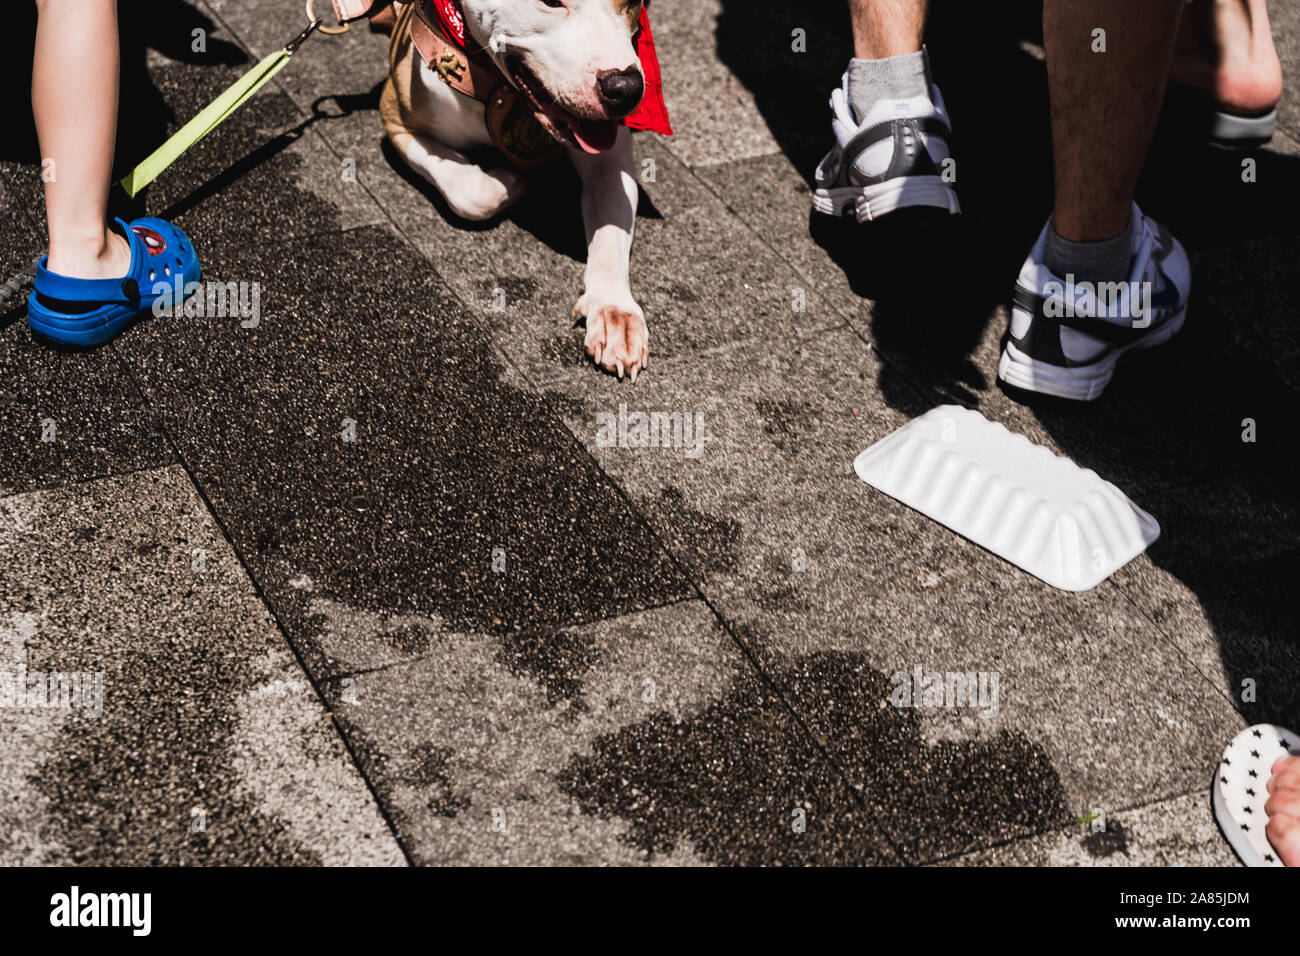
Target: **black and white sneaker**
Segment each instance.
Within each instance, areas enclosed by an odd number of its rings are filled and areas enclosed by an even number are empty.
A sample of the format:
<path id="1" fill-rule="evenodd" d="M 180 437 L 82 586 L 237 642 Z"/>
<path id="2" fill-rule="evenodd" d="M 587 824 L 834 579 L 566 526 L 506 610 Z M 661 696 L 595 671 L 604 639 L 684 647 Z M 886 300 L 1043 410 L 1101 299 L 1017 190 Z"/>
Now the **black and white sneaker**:
<path id="1" fill-rule="evenodd" d="M 949 155 L 946 139 L 951 133 L 951 126 L 938 86 L 930 85 L 930 96 L 879 100 L 859 123 L 848 98 L 849 77 L 846 70 L 841 87 L 833 91 L 830 99 L 836 143 L 816 169 L 813 209 L 829 216 L 854 217 L 859 222 L 870 221 L 900 208 L 910 206 L 934 206 L 955 214 L 961 211 L 955 191 L 944 176 Z"/>
<path id="2" fill-rule="evenodd" d="M 1131 271 L 1127 281 L 1110 283 L 1076 282 L 1073 276 L 1057 277 L 1044 264 L 1048 231 L 1046 226 L 1021 270 L 1013 296 L 1010 326 L 997 373 L 1008 386 L 1083 402 L 1099 397 L 1113 376 L 1117 360 L 1129 350 L 1152 347 L 1168 341 L 1183 326 L 1191 283 L 1189 259 L 1182 245 L 1162 226 L 1144 215 L 1133 205 L 1134 238 Z"/>

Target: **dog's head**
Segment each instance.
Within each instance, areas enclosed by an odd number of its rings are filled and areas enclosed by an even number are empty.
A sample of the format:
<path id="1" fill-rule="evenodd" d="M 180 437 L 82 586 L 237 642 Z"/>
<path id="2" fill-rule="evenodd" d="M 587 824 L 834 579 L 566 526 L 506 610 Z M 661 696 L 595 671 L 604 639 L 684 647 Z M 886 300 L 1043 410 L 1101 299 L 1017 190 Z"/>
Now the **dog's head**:
<path id="1" fill-rule="evenodd" d="M 641 0 L 462 0 L 467 30 L 491 55 L 498 66 L 527 97 L 543 126 L 560 142 L 595 154 L 614 145 L 620 121 L 636 108 L 645 92 L 644 75 L 632 41 L 642 6 Z"/>

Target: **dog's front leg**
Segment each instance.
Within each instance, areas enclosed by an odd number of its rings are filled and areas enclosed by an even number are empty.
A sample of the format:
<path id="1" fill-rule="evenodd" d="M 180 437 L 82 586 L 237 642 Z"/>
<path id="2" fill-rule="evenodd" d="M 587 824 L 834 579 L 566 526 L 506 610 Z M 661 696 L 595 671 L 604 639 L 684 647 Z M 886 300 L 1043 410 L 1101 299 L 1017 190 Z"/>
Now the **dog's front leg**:
<path id="1" fill-rule="evenodd" d="M 626 372 L 633 382 L 648 361 L 648 332 L 643 312 L 631 295 L 629 265 L 638 197 L 630 130 L 621 128 L 614 148 L 594 155 L 572 151 L 572 158 L 583 184 L 582 207 L 588 246 L 588 257 L 584 278 L 584 291 L 573 312 L 586 317 L 585 349 L 598 365 L 621 376 Z"/>

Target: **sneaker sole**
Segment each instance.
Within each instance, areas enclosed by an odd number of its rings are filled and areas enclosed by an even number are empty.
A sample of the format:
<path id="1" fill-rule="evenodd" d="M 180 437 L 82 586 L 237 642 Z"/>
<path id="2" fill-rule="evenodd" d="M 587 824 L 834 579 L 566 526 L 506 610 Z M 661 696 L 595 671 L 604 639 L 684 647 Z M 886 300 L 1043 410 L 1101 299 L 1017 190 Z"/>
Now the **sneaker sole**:
<path id="1" fill-rule="evenodd" d="M 1078 401 L 1092 401 L 1100 396 L 1113 377 L 1116 364 L 1129 351 L 1154 347 L 1166 342 L 1181 329 L 1186 317 L 1186 306 L 1151 335 L 1132 344 L 1112 350 L 1095 363 L 1072 368 L 1058 366 L 1036 360 L 1026 355 L 1009 342 L 1005 346 L 999 363 L 998 377 L 1006 384 L 1023 390 Z"/>
<path id="2" fill-rule="evenodd" d="M 1217 109 L 1213 112 L 1209 136 L 1212 141 L 1227 146 L 1257 145 L 1269 141 L 1275 133 L 1277 120 L 1277 112 L 1276 108 L 1266 114 L 1258 116 L 1245 116 Z"/>
<path id="3" fill-rule="evenodd" d="M 901 208 L 917 206 L 927 206 L 945 209 L 951 214 L 959 214 L 961 210 L 957 196 L 951 186 L 938 177 L 924 176 L 903 177 L 866 187 L 852 187 L 818 188 L 814 190 L 812 204 L 815 211 L 821 214 L 841 218 L 855 218 L 860 223 L 871 221 Z"/>

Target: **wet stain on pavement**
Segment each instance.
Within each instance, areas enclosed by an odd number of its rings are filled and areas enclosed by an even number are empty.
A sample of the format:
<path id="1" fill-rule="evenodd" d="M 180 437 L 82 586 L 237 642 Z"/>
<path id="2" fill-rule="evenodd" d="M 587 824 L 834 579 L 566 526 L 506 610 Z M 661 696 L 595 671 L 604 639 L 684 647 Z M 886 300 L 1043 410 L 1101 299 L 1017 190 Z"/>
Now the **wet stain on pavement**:
<path id="1" fill-rule="evenodd" d="M 494 279 L 486 280 L 480 285 L 487 300 L 495 302 L 499 296 L 505 296 L 500 300 L 503 308 L 508 309 L 511 303 L 530 302 L 539 289 L 537 281 L 529 277 L 507 276 L 499 276 Z"/>
<path id="2" fill-rule="evenodd" d="M 1118 852 L 1128 854 L 1128 835 L 1123 825 L 1117 820 L 1109 820 L 1104 830 L 1092 832 L 1081 840 L 1081 845 L 1092 858 L 1105 858 L 1113 855 Z"/>
<path id="3" fill-rule="evenodd" d="M 584 334 L 583 328 L 564 334 L 556 334 L 545 338 L 539 344 L 539 348 L 546 359 L 554 364 L 571 368 L 581 367 L 592 360 L 585 355 L 583 348 Z"/>
<path id="4" fill-rule="evenodd" d="M 384 630 L 384 635 L 387 641 L 392 648 L 405 654 L 418 654 L 426 652 L 431 648 L 434 635 L 433 629 L 425 625 L 413 623 L 396 623 L 391 625 Z"/>
<path id="5" fill-rule="evenodd" d="M 578 398 L 553 391 L 543 392 L 542 399 L 549 410 L 559 417 L 572 421 L 577 420 L 588 420 L 594 424 L 594 416 L 589 416 L 588 408 L 585 402 Z"/>
<path id="6" fill-rule="evenodd" d="M 0 494 L 51 486 L 168 464 L 175 459 L 138 391 L 117 363 L 112 346 L 83 352 L 61 351 L 35 338 L 26 323 L 26 296 L 16 296 L 8 309 L 0 310 L 0 417 L 7 425 L 0 434 Z M 44 233 L 26 214 L 27 209 L 40 207 L 40 170 L 4 162 L 0 168 L 0 285 L 43 253 Z"/>
<path id="7" fill-rule="evenodd" d="M 715 517 L 688 505 L 683 491 L 672 485 L 667 485 L 659 491 L 659 499 L 652 508 L 652 512 L 664 516 L 660 524 L 687 561 L 708 573 L 728 573 L 737 570 L 736 548 L 741 531 L 741 524 L 733 519 Z"/>
<path id="8" fill-rule="evenodd" d="M 584 811 L 604 819 L 619 818 L 629 827 L 625 839 L 651 858 L 689 847 L 709 862 L 734 865 L 813 865 L 880 862 L 869 813 L 843 813 L 847 792 L 837 777 L 784 733 L 787 712 L 781 704 L 752 686 L 710 706 L 693 718 L 678 723 L 663 712 L 596 740 L 590 756 L 574 756 L 558 776 L 559 786 L 577 800 Z M 801 820 L 802 832 L 791 825 Z"/>
<path id="9" fill-rule="evenodd" d="M 437 616 L 454 629 L 493 632 L 556 629 L 675 600 L 689 593 L 686 581 L 624 499 L 543 400 L 506 383 L 491 335 L 467 315 L 428 261 L 386 228 L 362 227 L 340 234 L 341 210 L 313 190 L 321 174 L 293 144 L 305 133 L 301 113 L 284 94 L 267 92 L 249 104 L 156 182 L 132 212 L 172 211 L 194 238 L 209 280 L 259 284 L 262 315 L 251 329 L 231 317 L 149 318 L 115 345 L 211 502 L 310 664 L 312 625 L 286 596 L 288 568 L 317 581 L 317 594 L 360 609 Z M 167 66 L 149 71 L 173 116 L 192 115 L 239 73 L 232 65 L 203 70 Z M 571 202 L 562 225 L 533 223 L 541 232 L 575 234 L 579 253 L 585 255 L 580 214 Z M 508 300 L 536 295 L 536 278 L 497 276 Z M 557 194 L 577 186 L 572 170 L 556 172 Z M 497 549 L 510 554 L 504 574 L 493 568 Z M 545 201 L 520 216 L 545 219 Z"/>
<path id="10" fill-rule="evenodd" d="M 470 807 L 470 799 L 454 793 L 447 764 L 454 752 L 451 748 L 425 744 L 418 748 L 414 755 L 417 762 L 414 770 L 410 776 L 410 783 L 428 792 L 427 809 L 440 816 L 452 818 Z"/>
<path id="11" fill-rule="evenodd" d="M 784 453 L 795 455 L 800 453 L 801 445 L 818 426 L 814 407 L 806 401 L 783 400 L 762 400 L 755 402 L 755 408 L 762 420 L 761 430 L 775 446 Z"/>
<path id="12" fill-rule="evenodd" d="M 910 860 L 960 851 L 1060 825 L 1067 813 L 1060 781 L 1044 751 L 1021 734 L 1004 731 L 990 740 L 926 745 L 917 713 L 881 708 L 892 687 L 885 675 L 849 653 L 818 653 L 777 668 L 773 680 L 792 696 L 796 712 L 807 714 L 816 707 L 812 730 L 837 765 L 865 778 L 863 800 Z M 808 755 L 774 746 L 765 730 L 772 720 L 771 703 L 751 688 L 743 688 L 712 705 L 698 716 L 678 724 L 660 715 L 597 740 L 591 756 L 574 757 L 561 775 L 562 786 L 591 814 L 622 817 L 630 827 L 630 840 L 648 852 L 667 852 L 681 839 L 690 840 L 701 854 L 718 863 L 764 863 L 770 845 L 754 838 L 777 824 L 777 789 L 803 793 L 815 803 L 824 782 L 810 776 Z M 820 861 L 816 838 L 805 845 L 806 862 Z M 754 788 L 753 781 L 769 781 L 768 787 Z"/>
<path id="13" fill-rule="evenodd" d="M 146 661 L 141 655 L 113 659 L 104 676 L 106 695 L 113 695 L 99 720 L 70 720 L 62 726 L 57 747 L 35 780 L 51 811 L 53 838 L 70 849 L 68 863 L 122 866 L 229 865 L 315 865 L 320 860 L 294 842 L 283 823 L 264 816 L 248 796 L 235 790 L 238 777 L 228 747 L 239 729 L 231 694 L 219 689 L 246 686 L 252 677 L 228 656 L 215 661 L 176 641 L 155 645 Z M 191 688 L 209 703 L 203 707 L 177 711 L 178 687 Z M 194 830 L 196 807 L 204 811 L 202 830 Z M 69 654 L 61 651 L 53 666 L 68 667 Z M 129 688 L 131 693 L 114 693 L 114 688 Z"/>
<path id="14" fill-rule="evenodd" d="M 778 678 L 796 711 L 805 715 L 833 761 L 861 784 L 867 802 L 880 808 L 887 829 L 909 860 L 959 852 L 1013 836 L 1059 827 L 1069 816 L 1063 785 L 1045 750 L 1019 731 L 1001 731 L 991 737 L 961 742 L 940 741 L 930 746 L 923 737 L 921 713 L 914 709 L 897 710 L 888 703 L 894 685 L 886 674 L 871 667 L 862 654 L 841 652 L 816 654 L 795 660 Z"/>
<path id="15" fill-rule="evenodd" d="M 499 659 L 515 676 L 530 677 L 543 687 L 551 705 L 567 700 L 573 706 L 569 713 L 574 714 L 588 709 L 586 701 L 582 699 L 583 678 L 599 657 L 591 631 L 565 630 L 561 631 L 530 631 L 506 635 L 501 638 Z"/>
<path id="16" fill-rule="evenodd" d="M 76 675 L 81 692 L 97 702 L 90 710 L 56 706 L 34 714 L 55 737 L 30 784 L 49 808 L 44 839 L 65 849 L 61 862 L 105 865 L 318 864 L 314 850 L 301 846 L 283 821 L 262 811 L 235 759 L 237 747 L 265 759 L 267 740 L 250 739 L 237 706 L 240 698 L 265 686 L 270 625 L 247 618 L 253 604 L 197 513 L 202 509 L 180 469 L 107 480 L 43 499 L 29 518 L 36 533 L 0 535 L 9 575 L 0 575 L 0 605 L 32 617 L 31 635 L 9 650 L 30 674 Z M 207 572 L 191 571 L 190 554 L 196 545 L 210 552 Z M 91 518 L 102 520 L 93 551 L 79 544 Z M 284 757 L 304 742 L 276 740 Z"/>

